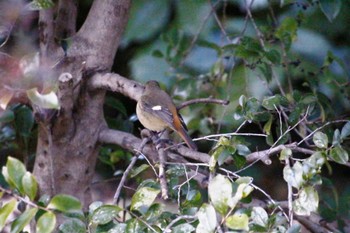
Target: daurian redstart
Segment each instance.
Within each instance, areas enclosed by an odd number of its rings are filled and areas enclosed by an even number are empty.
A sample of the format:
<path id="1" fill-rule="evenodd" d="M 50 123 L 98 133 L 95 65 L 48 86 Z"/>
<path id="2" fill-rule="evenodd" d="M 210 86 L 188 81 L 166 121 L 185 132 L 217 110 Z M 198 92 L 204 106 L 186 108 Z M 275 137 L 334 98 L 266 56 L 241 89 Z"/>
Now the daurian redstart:
<path id="1" fill-rule="evenodd" d="M 158 81 L 151 80 L 146 83 L 144 91 L 140 99 L 137 104 L 136 111 L 139 120 L 144 127 L 152 131 L 159 132 L 163 131 L 167 128 L 170 128 L 178 133 L 181 137 L 192 150 L 197 150 L 197 147 L 189 136 L 187 132 L 187 128 L 181 116 L 178 112 L 170 96 L 164 91 L 160 87 Z"/>

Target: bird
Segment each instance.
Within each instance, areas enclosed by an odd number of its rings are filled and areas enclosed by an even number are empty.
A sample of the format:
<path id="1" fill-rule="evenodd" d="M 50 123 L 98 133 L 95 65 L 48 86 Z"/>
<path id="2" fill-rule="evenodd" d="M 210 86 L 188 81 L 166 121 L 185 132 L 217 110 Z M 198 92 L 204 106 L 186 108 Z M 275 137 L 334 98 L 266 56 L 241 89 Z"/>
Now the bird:
<path id="1" fill-rule="evenodd" d="M 166 129 L 169 128 L 178 133 L 181 138 L 182 138 L 189 148 L 193 150 L 198 150 L 196 145 L 188 134 L 186 125 L 183 120 L 182 116 L 179 114 L 177 109 L 171 97 L 164 91 L 160 87 L 159 83 L 154 80 L 150 80 L 145 84 L 145 88 L 140 98 L 137 102 L 136 109 L 136 113 L 139 120 L 144 127 L 152 131 L 157 132 L 162 132 Z"/>

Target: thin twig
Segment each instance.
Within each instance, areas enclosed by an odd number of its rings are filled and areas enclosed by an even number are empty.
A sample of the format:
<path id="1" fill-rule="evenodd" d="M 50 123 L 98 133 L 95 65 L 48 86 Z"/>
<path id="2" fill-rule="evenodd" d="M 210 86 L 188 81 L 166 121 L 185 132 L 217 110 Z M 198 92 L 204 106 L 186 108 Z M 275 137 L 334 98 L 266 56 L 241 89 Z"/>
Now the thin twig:
<path id="1" fill-rule="evenodd" d="M 196 41 L 197 41 L 201 31 L 203 30 L 205 24 L 206 24 L 210 17 L 213 11 L 213 8 L 212 8 L 209 13 L 203 20 L 201 24 L 198 29 L 198 30 L 192 40 L 190 45 L 187 49 L 183 54 L 182 59 L 179 64 L 179 67 L 182 67 L 185 61 L 195 45 Z M 214 4 L 216 5 L 219 1 L 218 2 Z"/>
<path id="2" fill-rule="evenodd" d="M 250 185 L 255 189 L 259 191 L 270 200 L 271 203 L 273 204 L 281 211 L 288 221 L 289 221 L 288 215 L 284 212 L 283 208 L 273 199 L 272 198 L 269 194 L 264 191 L 264 190 L 252 183 L 248 184 Z M 236 178 L 240 178 L 241 176 L 238 175 L 234 172 L 228 170 L 224 168 L 219 168 L 219 170 L 226 172 L 226 173 L 231 175 Z"/>
<path id="3" fill-rule="evenodd" d="M 205 140 L 212 138 L 224 137 L 239 136 L 250 136 L 263 137 L 267 137 L 267 135 L 265 134 L 249 133 L 240 133 L 232 132 L 234 133 L 230 133 L 214 134 L 205 136 L 198 138 L 193 139 L 194 141 Z"/>
<path id="4" fill-rule="evenodd" d="M 161 195 L 164 200 L 167 200 L 168 198 L 168 189 L 166 177 L 165 171 L 166 155 L 167 152 L 165 151 L 163 146 L 162 146 L 158 149 L 159 161 L 159 178 L 161 190 Z"/>
<path id="5" fill-rule="evenodd" d="M 332 121 L 328 122 L 325 124 L 319 127 L 313 131 L 307 136 L 301 140 L 301 141 L 297 143 L 298 146 L 308 139 L 313 136 L 313 134 L 322 129 L 331 124 L 342 123 L 348 122 L 350 120 L 335 120 L 337 121 Z"/>
<path id="6" fill-rule="evenodd" d="M 212 10 L 215 20 L 217 23 L 222 33 L 226 38 L 229 43 L 231 42 L 231 40 L 227 33 L 226 33 L 225 29 L 217 15 L 216 12 L 215 6 L 213 5 L 211 0 L 208 0 L 209 5 L 211 6 Z"/>
<path id="7" fill-rule="evenodd" d="M 172 232 L 171 227 L 179 221 L 182 220 L 190 220 L 197 219 L 197 216 L 185 215 L 181 215 L 179 216 L 170 222 L 167 226 L 163 231 L 164 233 L 168 233 Z"/>
<path id="8" fill-rule="evenodd" d="M 186 169 L 186 165 L 185 164 L 181 164 L 181 166 L 183 166 L 185 170 L 186 180 L 182 183 L 178 185 L 176 185 L 175 184 L 174 189 L 178 189 L 178 195 L 177 202 L 178 200 L 178 205 L 180 208 L 180 204 L 181 190 L 182 186 L 186 184 L 188 185 L 188 191 L 189 193 L 190 185 L 189 181 L 193 179 L 196 175 L 197 177 L 199 166 L 196 166 L 196 170 L 194 174 L 190 177 L 189 178 L 188 173 Z"/>
<path id="9" fill-rule="evenodd" d="M 288 197 L 288 209 L 289 221 L 290 219 L 289 223 L 290 227 L 292 226 L 293 222 L 293 194 L 292 187 L 289 182 L 285 182 L 287 183 Z M 286 158 L 285 161 L 286 164 L 285 165 L 286 167 L 290 167 L 290 163 L 289 158 Z"/>
<path id="10" fill-rule="evenodd" d="M 188 101 L 183 102 L 183 103 L 178 106 L 177 107 L 178 111 L 179 110 L 189 105 L 200 103 L 211 103 L 223 105 L 228 105 L 230 102 L 228 100 L 224 100 L 211 98 L 200 98 L 196 99 L 192 99 Z"/>
<path id="11" fill-rule="evenodd" d="M 158 233 L 158 231 L 153 228 L 148 222 L 136 215 L 132 212 L 129 212 L 129 214 L 133 216 L 135 218 L 140 221 L 144 224 L 152 231 L 156 233 Z"/>
<path id="12" fill-rule="evenodd" d="M 42 206 L 40 206 L 34 203 L 29 200 L 18 195 L 10 190 L 6 189 L 1 186 L 0 187 L 0 191 L 7 194 L 24 203 L 25 203 L 30 206 L 36 208 L 46 211 L 52 211 L 48 208 L 46 208 Z"/>
<path id="13" fill-rule="evenodd" d="M 127 168 L 123 174 L 123 175 L 119 183 L 116 191 L 114 197 L 114 204 L 117 204 L 120 194 L 125 182 L 126 182 L 127 177 L 130 172 L 135 164 L 138 158 L 138 156 L 134 155 L 136 156 L 133 156 Z"/>
<path id="14" fill-rule="evenodd" d="M 116 191 L 114 197 L 114 204 L 117 204 L 118 202 L 119 197 L 122 189 L 126 181 L 127 177 L 131 171 L 136 162 L 138 158 L 137 154 L 134 156 L 133 156 L 130 162 L 130 163 L 127 168 L 123 174 L 123 175 L 119 183 Z M 140 150 L 141 152 L 144 146 L 145 146 L 148 141 L 148 139 L 146 138 L 144 138 L 140 146 Z"/>

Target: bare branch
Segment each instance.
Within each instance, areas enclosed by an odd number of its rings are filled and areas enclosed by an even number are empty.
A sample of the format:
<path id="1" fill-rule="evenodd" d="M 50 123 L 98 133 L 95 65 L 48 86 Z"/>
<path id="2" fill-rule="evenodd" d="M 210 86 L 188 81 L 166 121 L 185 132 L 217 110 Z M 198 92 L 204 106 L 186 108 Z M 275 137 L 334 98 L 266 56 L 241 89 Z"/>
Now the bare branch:
<path id="1" fill-rule="evenodd" d="M 313 131 L 299 142 L 298 141 L 298 145 L 302 144 L 305 141 L 312 137 L 314 134 L 315 133 L 320 130 L 326 127 L 331 124 L 341 123 L 345 123 L 349 121 L 347 120 L 336 120 L 334 121 L 330 121 L 319 127 Z"/>
<path id="2" fill-rule="evenodd" d="M 118 185 L 117 189 L 113 198 L 114 199 L 113 203 L 116 204 L 117 204 L 121 191 L 121 189 L 122 189 L 131 170 L 135 164 L 138 158 L 138 156 L 133 156 L 127 168 L 124 172 L 122 177 Z"/>
<path id="3" fill-rule="evenodd" d="M 182 103 L 181 105 L 177 106 L 178 111 L 179 110 L 187 106 L 192 104 L 203 103 L 211 103 L 223 105 L 228 105 L 229 103 L 229 101 L 227 100 L 216 99 L 210 98 L 201 98 L 197 99 L 193 99 Z"/>
<path id="4" fill-rule="evenodd" d="M 330 232 L 319 224 L 312 221 L 308 218 L 304 216 L 301 216 L 295 215 L 295 219 L 301 223 L 304 226 L 311 232 L 314 233 L 327 233 Z"/>
<path id="5" fill-rule="evenodd" d="M 261 151 L 257 151 L 250 154 L 246 156 L 247 163 L 248 162 L 253 162 L 257 160 L 261 160 L 270 156 L 278 153 L 284 149 L 287 148 L 300 152 L 307 150 L 303 148 L 301 148 L 296 146 L 296 143 L 292 143 L 290 144 L 282 145 L 276 146 L 276 147 Z M 308 152 L 312 152 L 309 150 L 306 151 Z"/>
<path id="6" fill-rule="evenodd" d="M 131 134 L 121 131 L 109 129 L 105 129 L 100 132 L 99 137 L 99 142 L 101 143 L 114 144 L 118 145 L 127 150 L 134 152 L 136 148 L 140 148 L 140 143 L 141 145 L 142 140 L 138 138 Z M 209 161 L 210 155 L 203 153 L 194 151 L 184 146 L 179 146 L 177 150 L 179 154 L 175 153 L 171 150 L 168 150 L 168 158 L 174 161 L 180 161 L 181 156 L 205 163 Z M 151 158 L 152 162 L 158 161 L 158 156 L 157 152 L 154 147 L 147 145 L 143 149 L 143 153 L 147 154 Z"/>

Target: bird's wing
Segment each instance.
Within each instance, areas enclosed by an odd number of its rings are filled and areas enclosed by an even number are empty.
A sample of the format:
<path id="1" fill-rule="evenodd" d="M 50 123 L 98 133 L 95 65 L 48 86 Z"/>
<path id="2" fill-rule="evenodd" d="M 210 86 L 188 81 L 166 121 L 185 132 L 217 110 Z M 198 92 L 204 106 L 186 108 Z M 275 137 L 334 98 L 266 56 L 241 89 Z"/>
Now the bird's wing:
<path id="1" fill-rule="evenodd" d="M 147 102 L 141 100 L 144 111 L 145 111 L 161 119 L 169 125 L 169 127 L 174 128 L 173 117 L 173 115 L 171 111 L 167 108 L 163 106 L 159 105 L 154 105 Z"/>

